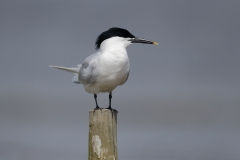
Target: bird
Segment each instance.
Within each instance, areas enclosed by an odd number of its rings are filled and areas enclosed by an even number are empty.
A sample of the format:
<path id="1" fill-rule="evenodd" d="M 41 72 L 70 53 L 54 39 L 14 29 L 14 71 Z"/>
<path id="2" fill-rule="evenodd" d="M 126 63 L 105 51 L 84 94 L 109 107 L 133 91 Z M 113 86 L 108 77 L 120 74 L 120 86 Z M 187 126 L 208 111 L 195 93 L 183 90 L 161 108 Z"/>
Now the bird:
<path id="1" fill-rule="evenodd" d="M 96 106 L 93 110 L 103 109 L 99 107 L 97 100 L 97 93 L 109 93 L 109 105 L 106 109 L 113 110 L 111 105 L 112 93 L 115 88 L 124 84 L 127 80 L 129 76 L 130 70 L 130 64 L 128 54 L 126 48 L 130 45 L 136 43 L 149 44 L 158 45 L 158 43 L 154 41 L 147 40 L 142 38 L 136 37 L 126 29 L 117 27 L 113 27 L 101 33 L 97 38 L 95 42 L 95 46 L 96 52 L 92 54 L 85 59 L 82 64 L 77 65 L 77 67 L 70 67 L 72 68 L 50 65 L 49 67 L 55 68 L 66 71 L 71 72 L 75 74 L 72 81 L 77 84 L 82 84 L 86 92 L 93 94 L 94 96 Z"/>

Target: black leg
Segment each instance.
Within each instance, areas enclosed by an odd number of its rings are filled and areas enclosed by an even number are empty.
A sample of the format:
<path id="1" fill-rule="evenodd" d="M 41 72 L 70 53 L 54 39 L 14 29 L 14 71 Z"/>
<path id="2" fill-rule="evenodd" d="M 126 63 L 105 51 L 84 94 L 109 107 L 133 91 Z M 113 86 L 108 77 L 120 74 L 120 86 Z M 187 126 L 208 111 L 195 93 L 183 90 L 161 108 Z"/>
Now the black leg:
<path id="1" fill-rule="evenodd" d="M 97 96 L 98 95 L 94 94 L 95 104 L 96 102 L 96 108 L 94 108 L 94 110 L 101 109 L 98 105 L 97 100 Z"/>
<path id="2" fill-rule="evenodd" d="M 118 111 L 114 109 L 112 109 L 111 105 L 112 93 L 111 91 L 109 94 L 109 107 L 107 108 L 105 108 L 111 110 L 112 114 L 112 119 L 113 117 L 113 110 L 115 110 L 117 113 Z"/>
<path id="3" fill-rule="evenodd" d="M 106 109 L 112 109 L 111 106 L 112 93 L 111 91 L 109 94 L 109 107 Z"/>
<path id="4" fill-rule="evenodd" d="M 116 109 L 113 109 L 112 109 L 111 105 L 112 93 L 113 92 L 109 92 L 109 107 L 105 109 L 110 109 L 111 111 Z M 117 111 L 118 110 L 116 110 L 116 111 Z"/>

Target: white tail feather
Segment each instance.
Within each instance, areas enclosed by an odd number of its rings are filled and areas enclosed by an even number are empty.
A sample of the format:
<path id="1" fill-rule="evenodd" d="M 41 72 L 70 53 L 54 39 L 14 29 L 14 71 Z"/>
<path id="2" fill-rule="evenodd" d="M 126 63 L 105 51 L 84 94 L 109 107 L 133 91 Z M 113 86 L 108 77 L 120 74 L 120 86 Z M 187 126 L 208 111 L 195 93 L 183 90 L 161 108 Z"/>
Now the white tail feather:
<path id="1" fill-rule="evenodd" d="M 74 73 L 77 73 L 78 75 L 80 68 L 76 67 L 78 68 L 69 68 L 65 67 L 55 66 L 50 65 L 49 67 L 55 68 L 66 71 Z"/>

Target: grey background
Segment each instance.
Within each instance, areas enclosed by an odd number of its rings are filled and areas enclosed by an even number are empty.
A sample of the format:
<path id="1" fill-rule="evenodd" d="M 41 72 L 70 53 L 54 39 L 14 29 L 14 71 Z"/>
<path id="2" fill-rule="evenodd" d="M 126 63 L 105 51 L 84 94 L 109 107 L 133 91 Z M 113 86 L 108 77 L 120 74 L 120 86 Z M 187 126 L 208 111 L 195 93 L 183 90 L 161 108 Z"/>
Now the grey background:
<path id="1" fill-rule="evenodd" d="M 71 83 L 72 74 L 49 68 L 49 64 L 72 67 L 80 63 L 89 55 L 94 52 L 94 43 L 97 36 L 102 32 L 113 26 L 124 27 L 136 36 L 159 42 L 159 46 L 134 44 L 128 48 L 129 57 L 131 62 L 131 71 L 130 76 L 126 84 L 114 90 L 113 95 L 113 107 L 119 111 L 118 118 L 118 143 L 119 159 L 132 160 L 214 160 L 240 160 L 240 154 L 240 66 L 239 62 L 240 58 L 240 0 L 203 0 L 127 1 L 60 1 L 49 0 L 9 1 L 1 0 L 0 7 L 0 160 L 7 160 L 67 160 L 78 160 L 87 159 L 88 121 L 88 111 L 95 106 L 93 96 L 85 92 L 82 86 Z M 99 103 L 101 107 L 108 107 L 108 94 L 99 94 Z"/>

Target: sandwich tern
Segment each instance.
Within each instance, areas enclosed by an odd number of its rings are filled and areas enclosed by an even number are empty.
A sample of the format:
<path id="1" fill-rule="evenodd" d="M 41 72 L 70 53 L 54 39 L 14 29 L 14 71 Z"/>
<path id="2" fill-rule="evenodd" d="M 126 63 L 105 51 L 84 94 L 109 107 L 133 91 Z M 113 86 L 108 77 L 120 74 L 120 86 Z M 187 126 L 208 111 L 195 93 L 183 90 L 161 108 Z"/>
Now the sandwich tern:
<path id="1" fill-rule="evenodd" d="M 89 56 L 84 60 L 82 64 L 77 65 L 77 67 L 71 68 L 50 65 L 50 67 L 56 68 L 62 70 L 74 73 L 75 75 L 72 80 L 74 83 L 81 84 L 84 86 L 85 91 L 94 95 L 96 106 L 93 110 L 101 109 L 97 102 L 97 94 L 101 92 L 109 92 L 109 105 L 108 109 L 112 110 L 111 106 L 112 92 L 116 87 L 122 85 L 127 81 L 129 74 L 130 68 L 130 64 L 126 48 L 130 45 L 134 43 L 139 43 L 159 45 L 157 42 L 147 40 L 142 38 L 136 37 L 127 30 L 122 28 L 113 27 L 106 31 L 105 31 L 98 36 L 95 43 L 95 47 L 97 52 Z"/>

